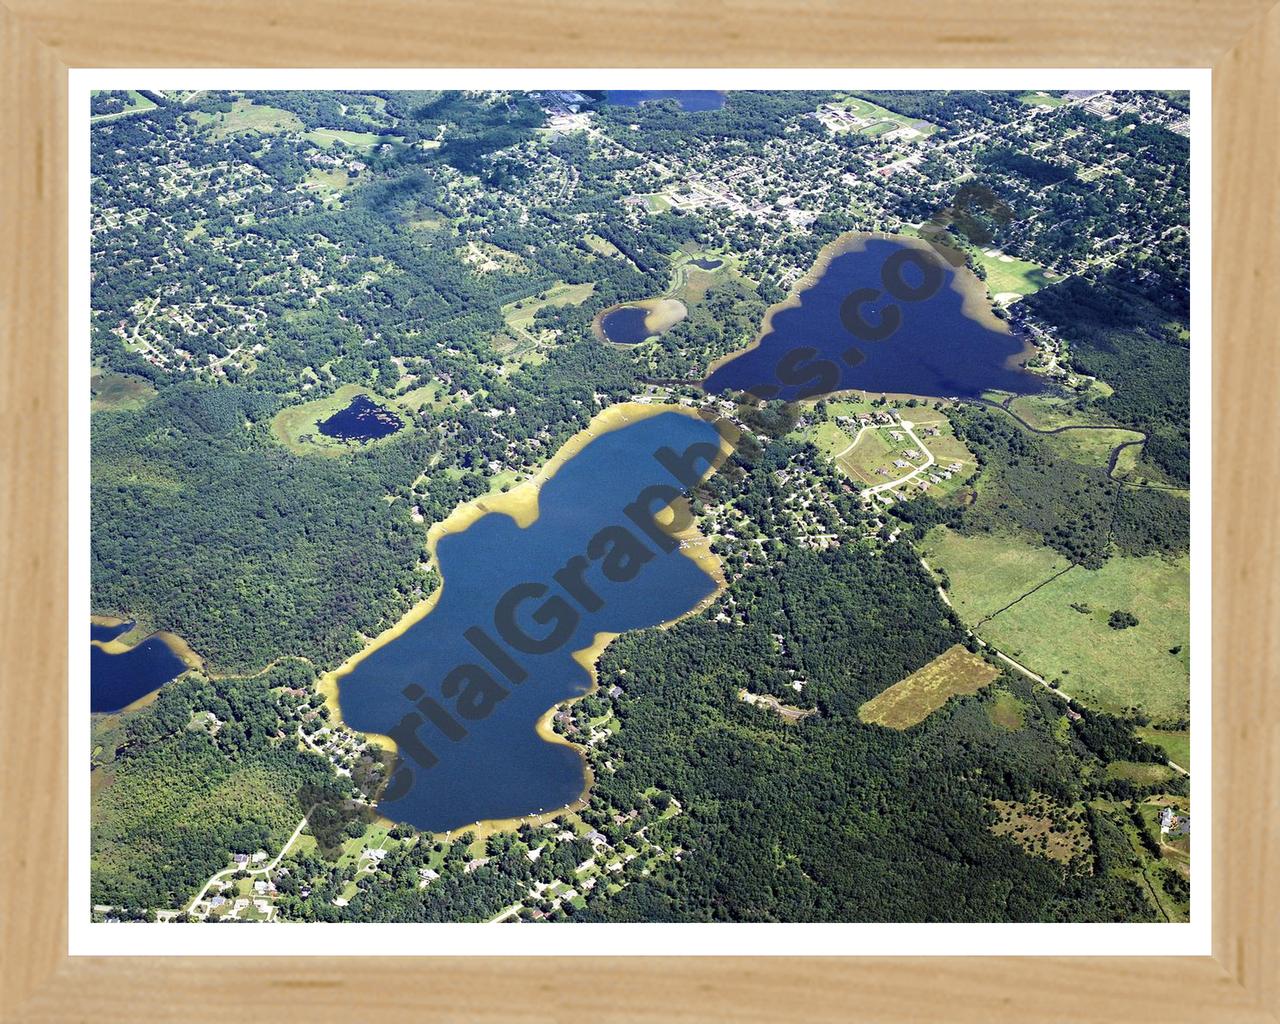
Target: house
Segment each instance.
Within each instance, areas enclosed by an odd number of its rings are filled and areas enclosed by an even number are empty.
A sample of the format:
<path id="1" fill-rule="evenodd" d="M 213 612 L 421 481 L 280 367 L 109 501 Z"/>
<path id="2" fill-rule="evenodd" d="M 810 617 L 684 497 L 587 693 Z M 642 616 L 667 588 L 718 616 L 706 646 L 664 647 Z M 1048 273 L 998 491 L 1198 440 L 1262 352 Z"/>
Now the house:
<path id="1" fill-rule="evenodd" d="M 233 858 L 234 863 L 238 866 L 242 866 L 248 863 L 249 859 L 249 854 L 235 854 Z"/>
<path id="2" fill-rule="evenodd" d="M 596 830 L 591 830 L 585 834 L 584 838 L 591 842 L 593 846 L 603 845 L 607 845 L 607 839 L 603 834 Z"/>
<path id="3" fill-rule="evenodd" d="M 258 880 L 253 883 L 254 892 L 260 894 L 265 894 L 268 889 L 268 883 L 264 880 Z"/>
<path id="4" fill-rule="evenodd" d="M 490 860 L 489 858 L 475 858 L 467 863 L 463 871 L 468 874 L 488 864 Z"/>
<path id="5" fill-rule="evenodd" d="M 218 895 L 213 897 L 209 900 L 210 906 L 213 908 L 219 907 L 227 902 L 226 896 Z"/>
<path id="6" fill-rule="evenodd" d="M 615 684 L 608 689 L 608 695 L 612 698 L 616 698 L 622 695 L 624 692 L 620 686 Z"/>

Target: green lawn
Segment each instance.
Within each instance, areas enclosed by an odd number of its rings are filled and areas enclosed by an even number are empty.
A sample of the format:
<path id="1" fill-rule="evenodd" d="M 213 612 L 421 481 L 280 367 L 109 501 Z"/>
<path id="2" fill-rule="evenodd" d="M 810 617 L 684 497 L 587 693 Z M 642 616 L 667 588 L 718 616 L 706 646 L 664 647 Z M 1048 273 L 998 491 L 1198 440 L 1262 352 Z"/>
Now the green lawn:
<path id="1" fill-rule="evenodd" d="M 434 380 L 426 384 L 401 393 L 393 399 L 394 403 L 409 411 L 416 412 L 426 406 L 434 410 L 446 408 L 456 403 L 456 397 L 448 394 L 441 381 Z"/>
<path id="2" fill-rule="evenodd" d="M 357 179 L 350 176 L 347 171 L 339 168 L 322 169 L 318 168 L 311 168 L 307 176 L 307 180 L 322 198 L 327 199 L 337 197 L 349 189 L 356 183 Z"/>
<path id="3" fill-rule="evenodd" d="M 1062 96 L 1057 96 L 1041 91 L 1026 91 L 1017 96 L 1018 101 L 1027 105 L 1035 106 L 1054 107 L 1062 106 L 1068 101 Z"/>
<path id="4" fill-rule="evenodd" d="M 988 255 L 987 251 L 975 249 L 973 253 L 976 262 L 984 268 L 987 274 L 985 281 L 989 292 L 994 296 L 1015 294 L 1020 296 L 1031 294 L 1061 278 L 1031 262 L 1004 255 Z"/>
<path id="5" fill-rule="evenodd" d="M 865 118 L 879 118 L 881 122 L 888 121 L 894 123 L 888 127 L 880 128 L 879 123 L 870 125 L 862 130 L 864 134 L 877 135 L 901 126 L 911 127 L 925 135 L 930 135 L 939 130 L 937 126 L 929 122 L 919 119 L 910 118 L 892 111 L 864 99 L 852 96 L 846 96 L 839 100 L 839 104 L 845 107 L 858 117 Z"/>

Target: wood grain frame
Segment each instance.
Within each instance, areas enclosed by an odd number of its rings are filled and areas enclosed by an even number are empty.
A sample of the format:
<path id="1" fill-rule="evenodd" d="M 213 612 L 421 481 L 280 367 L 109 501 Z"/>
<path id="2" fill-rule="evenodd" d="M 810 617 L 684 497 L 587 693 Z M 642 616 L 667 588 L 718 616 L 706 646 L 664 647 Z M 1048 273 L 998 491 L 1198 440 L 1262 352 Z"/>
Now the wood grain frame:
<path id="1" fill-rule="evenodd" d="M 470 1021 L 851 1020 L 1055 1020 L 1274 1021 L 1280 1018 L 1280 873 L 1277 868 L 1280 798 L 1277 518 L 1280 361 L 1277 357 L 1280 139 L 1280 9 L 1267 0 L 1048 3 L 806 0 L 801 3 L 656 1 L 626 6 L 579 0 L 505 7 L 477 0 L 375 0 L 371 3 L 153 0 L 3 0 L 0 10 L 0 70 L 5 168 L 0 180 L 3 266 L 0 300 L 0 632 L 0 1007 L 5 1021 L 159 1021 L 220 1018 L 344 1021 L 365 1013 Z M 72 958 L 67 956 L 66 711 L 67 534 L 66 71 L 72 67 L 151 66 L 483 66 L 1210 67 L 1214 68 L 1214 780 L 1214 953 L 1202 958 L 690 959 L 324 959 Z"/>

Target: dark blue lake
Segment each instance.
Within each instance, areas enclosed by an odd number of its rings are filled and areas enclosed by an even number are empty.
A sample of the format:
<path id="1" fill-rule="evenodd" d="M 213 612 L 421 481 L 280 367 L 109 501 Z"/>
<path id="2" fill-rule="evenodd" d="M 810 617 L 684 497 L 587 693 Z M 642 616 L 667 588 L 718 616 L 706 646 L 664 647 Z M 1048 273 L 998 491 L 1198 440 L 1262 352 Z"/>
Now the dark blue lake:
<path id="1" fill-rule="evenodd" d="M 186 672 L 189 666 L 159 637 L 152 637 L 125 652 L 114 655 L 91 643 L 90 650 L 91 712 L 116 712 Z M 97 636 L 97 631 L 117 628 L 94 626 L 92 639 L 108 640 L 113 637 Z M 132 625 L 125 624 L 124 630 Z"/>
<path id="2" fill-rule="evenodd" d="M 707 90 L 650 90 L 626 91 L 608 90 L 606 94 L 608 102 L 615 105 L 634 107 L 657 100 L 674 99 L 684 111 L 693 112 L 719 109 L 724 105 L 725 93 L 721 91 Z"/>
<path id="3" fill-rule="evenodd" d="M 861 249 L 836 255 L 813 283 L 799 291 L 796 304 L 776 308 L 759 345 L 715 369 L 703 384 L 709 393 L 737 390 L 786 400 L 851 389 L 943 397 L 976 397 L 989 388 L 1029 394 L 1044 390 L 1044 381 L 1017 365 L 1028 349 L 1020 338 L 963 312 L 964 298 L 953 286 L 956 271 L 935 256 L 930 281 L 910 253 L 920 250 L 889 239 L 873 238 Z M 897 295 L 928 295 L 924 298 L 898 298 L 886 289 L 885 277 L 894 281 Z M 969 301 L 985 303 L 985 298 L 972 294 Z"/>
<path id="4" fill-rule="evenodd" d="M 401 429 L 402 421 L 392 412 L 364 395 L 358 395 L 343 409 L 316 425 L 321 434 L 342 440 L 372 440 L 387 436 Z"/>
<path id="5" fill-rule="evenodd" d="M 444 831 L 480 820 L 512 818 L 556 809 L 576 801 L 585 787 L 584 763 L 576 749 L 542 739 L 535 730 L 536 722 L 555 704 L 589 689 L 590 674 L 570 655 L 591 645 L 596 632 L 620 632 L 655 625 L 683 614 L 714 592 L 715 582 L 678 549 L 667 552 L 623 511 L 651 484 L 680 485 L 654 456 L 664 446 L 679 454 L 702 442 L 714 456 L 719 436 L 706 421 L 676 413 L 661 413 L 598 436 L 541 487 L 539 518 L 524 530 L 505 514 L 489 513 L 463 532 L 442 537 L 436 550 L 444 582 L 437 605 L 421 620 L 362 660 L 338 684 L 343 719 L 355 729 L 391 735 L 397 741 L 399 766 L 378 806 L 382 815 L 426 829 Z M 557 643 L 544 653 L 516 649 L 529 643 L 499 625 L 503 597 L 519 584 L 530 584 L 509 618 L 526 637 Z M 556 575 L 577 555 L 576 576 Z M 441 726 L 437 709 L 445 709 L 452 725 Z"/>
<path id="6" fill-rule="evenodd" d="M 693 266 L 703 270 L 709 271 L 717 269 L 723 265 L 723 261 L 716 258 L 700 258 L 690 261 Z"/>
<path id="7" fill-rule="evenodd" d="M 623 306 L 604 315 L 600 322 L 600 328 L 608 340 L 617 344 L 632 345 L 640 343 L 656 332 L 649 330 L 646 325 L 648 311 L 644 308 L 632 306 Z"/>
<path id="8" fill-rule="evenodd" d="M 98 624 L 91 621 L 90 625 L 91 633 L 91 640 L 106 642 L 124 634 L 133 628 L 134 623 L 129 620 L 115 625 Z"/>

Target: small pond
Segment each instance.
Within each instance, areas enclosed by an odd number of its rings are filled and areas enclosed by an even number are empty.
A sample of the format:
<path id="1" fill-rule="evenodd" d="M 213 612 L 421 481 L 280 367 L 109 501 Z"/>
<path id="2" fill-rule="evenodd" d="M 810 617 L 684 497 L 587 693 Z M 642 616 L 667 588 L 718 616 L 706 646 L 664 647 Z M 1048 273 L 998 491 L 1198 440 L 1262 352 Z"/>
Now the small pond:
<path id="1" fill-rule="evenodd" d="M 318 431 L 325 436 L 341 440 L 369 441 L 388 436 L 402 429 L 403 423 L 397 415 L 364 395 L 357 395 L 347 407 L 317 424 Z"/>

